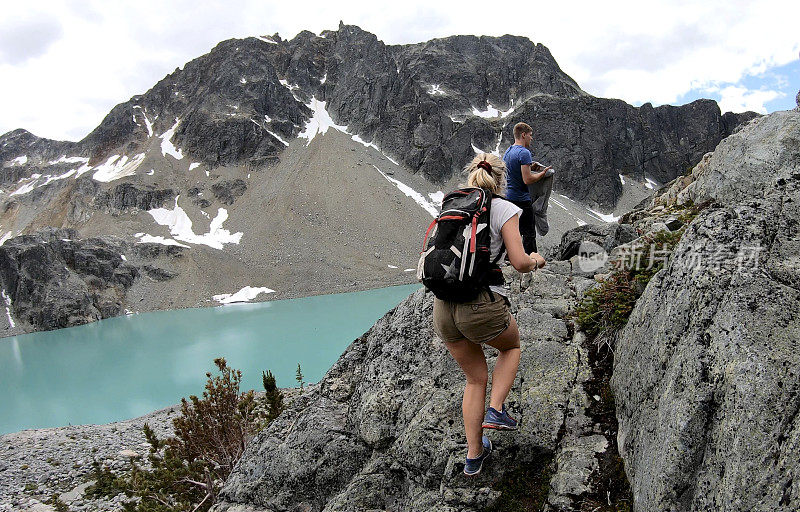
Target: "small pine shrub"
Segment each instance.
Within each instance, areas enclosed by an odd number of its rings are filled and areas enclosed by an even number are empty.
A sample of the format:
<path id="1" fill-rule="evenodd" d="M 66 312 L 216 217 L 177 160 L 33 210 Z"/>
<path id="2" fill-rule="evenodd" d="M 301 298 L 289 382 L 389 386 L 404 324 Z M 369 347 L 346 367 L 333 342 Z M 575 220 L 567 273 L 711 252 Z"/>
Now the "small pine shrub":
<path id="1" fill-rule="evenodd" d="M 134 499 L 124 504 L 125 512 L 197 512 L 210 510 L 222 486 L 250 440 L 258 430 L 280 414 L 283 407 L 283 398 L 271 372 L 262 374 L 267 394 L 266 414 L 258 412 L 257 401 L 253 391 L 240 393 L 241 372 L 228 367 L 223 358 L 213 360 L 221 374 L 212 377 L 210 372 L 206 374 L 207 382 L 202 397 L 192 396 L 181 401 L 181 414 L 173 420 L 175 436 L 160 440 L 149 425 L 145 424 L 143 430 L 150 447 L 149 461 L 151 468 L 146 470 L 131 459 L 131 470 L 119 478 L 96 461 L 94 477 L 98 482 L 86 490 L 89 496 L 114 496 L 122 492 Z"/>
<path id="2" fill-rule="evenodd" d="M 96 482 L 85 490 L 86 497 L 94 498 L 106 496 L 116 496 L 126 490 L 126 480 L 117 476 L 106 466 L 99 464 L 101 463 L 95 458 L 92 463 L 93 466 L 92 477 Z"/>
<path id="3" fill-rule="evenodd" d="M 296 371 L 296 380 L 298 383 L 302 393 L 302 391 L 304 387 L 304 377 L 301 368 L 300 363 L 298 363 Z"/>
<path id="4" fill-rule="evenodd" d="M 271 371 L 266 372 L 262 372 L 262 381 L 266 394 L 265 398 L 267 406 L 267 415 L 266 419 L 269 423 L 278 416 L 284 410 L 283 395 L 276 385 L 276 381 Z"/>

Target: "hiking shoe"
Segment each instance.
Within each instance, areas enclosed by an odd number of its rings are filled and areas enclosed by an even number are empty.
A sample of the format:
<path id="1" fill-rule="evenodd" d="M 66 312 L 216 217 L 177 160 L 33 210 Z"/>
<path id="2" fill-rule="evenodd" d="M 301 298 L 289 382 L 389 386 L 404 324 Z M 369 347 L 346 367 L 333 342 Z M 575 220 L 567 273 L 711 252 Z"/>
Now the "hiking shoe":
<path id="1" fill-rule="evenodd" d="M 489 407 L 484 419 L 482 426 L 484 428 L 503 430 L 517 430 L 517 421 L 508 415 L 505 404 L 502 407 L 502 412 L 498 412 L 495 408 Z"/>
<path id="2" fill-rule="evenodd" d="M 487 436 L 483 436 L 482 441 L 483 449 L 481 454 L 476 458 L 466 458 L 466 462 L 464 468 L 464 474 L 468 476 L 476 476 L 481 472 L 483 463 L 491 454 L 492 450 L 492 444 Z"/>

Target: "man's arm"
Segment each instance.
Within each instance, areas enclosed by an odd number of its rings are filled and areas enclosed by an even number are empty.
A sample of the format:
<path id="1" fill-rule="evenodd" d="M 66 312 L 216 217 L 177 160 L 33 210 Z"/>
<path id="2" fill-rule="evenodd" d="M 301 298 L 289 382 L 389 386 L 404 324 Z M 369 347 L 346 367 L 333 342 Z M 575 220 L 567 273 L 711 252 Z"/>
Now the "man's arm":
<path id="1" fill-rule="evenodd" d="M 523 181 L 527 186 L 538 181 L 543 178 L 548 168 L 546 168 L 539 172 L 532 172 L 532 165 L 521 165 L 521 168 L 520 168 Z"/>

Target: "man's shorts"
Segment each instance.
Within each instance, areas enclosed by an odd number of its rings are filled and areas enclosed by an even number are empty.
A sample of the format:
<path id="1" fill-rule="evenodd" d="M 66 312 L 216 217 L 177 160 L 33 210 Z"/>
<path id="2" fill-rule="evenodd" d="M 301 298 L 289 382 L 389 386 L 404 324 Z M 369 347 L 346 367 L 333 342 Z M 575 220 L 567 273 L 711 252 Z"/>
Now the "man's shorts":
<path id="1" fill-rule="evenodd" d="M 456 303 L 434 299 L 433 323 L 436 334 L 445 342 L 454 342 L 465 338 L 475 343 L 484 343 L 492 340 L 502 333 L 510 324 L 511 314 L 507 300 L 499 294 L 494 293 L 494 302 L 488 291 L 482 291 L 478 297 L 472 301 L 464 303 Z"/>

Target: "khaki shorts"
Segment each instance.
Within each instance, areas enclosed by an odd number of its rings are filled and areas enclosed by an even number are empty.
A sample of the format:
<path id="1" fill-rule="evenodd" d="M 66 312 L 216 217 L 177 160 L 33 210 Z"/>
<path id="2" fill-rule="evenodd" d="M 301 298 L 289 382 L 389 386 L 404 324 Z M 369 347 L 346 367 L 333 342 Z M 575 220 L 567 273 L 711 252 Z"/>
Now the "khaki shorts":
<path id="1" fill-rule="evenodd" d="M 465 338 L 474 343 L 484 343 L 492 340 L 502 333 L 510 324 L 511 315 L 507 300 L 501 295 L 494 293 L 494 302 L 488 291 L 483 291 L 477 298 L 472 301 L 464 303 L 456 303 L 434 299 L 433 323 L 436 334 L 445 342 L 454 342 Z"/>

